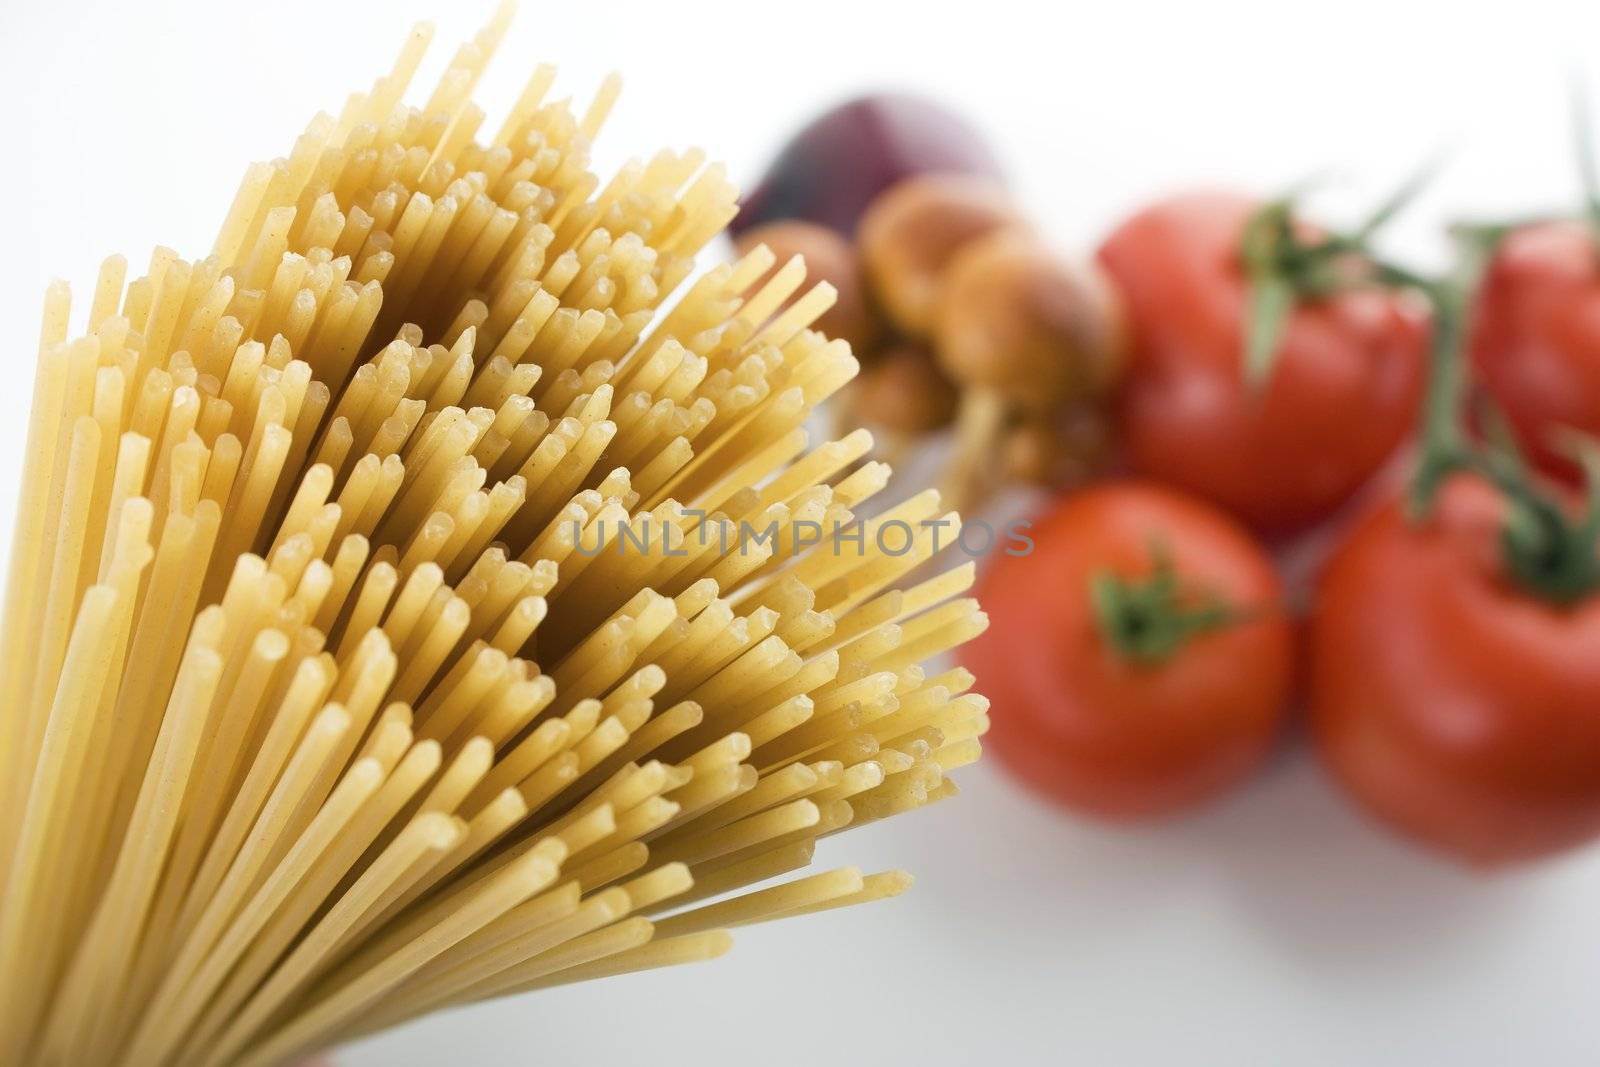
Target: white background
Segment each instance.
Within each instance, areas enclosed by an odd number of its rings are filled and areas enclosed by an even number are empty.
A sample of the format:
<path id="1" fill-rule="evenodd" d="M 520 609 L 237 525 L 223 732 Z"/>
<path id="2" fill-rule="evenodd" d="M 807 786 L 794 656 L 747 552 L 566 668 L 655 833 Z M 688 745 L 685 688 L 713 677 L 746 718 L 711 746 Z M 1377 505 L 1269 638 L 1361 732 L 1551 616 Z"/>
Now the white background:
<path id="1" fill-rule="evenodd" d="M 1600 851 L 1489 879 L 1459 871 L 1397 845 L 1356 818 L 1300 754 L 1290 752 L 1245 792 L 1184 823 L 1137 833 L 1101 831 L 1039 806 L 984 765 L 967 771 L 961 800 L 826 844 L 824 862 L 911 867 L 920 883 L 899 901 L 741 933 L 735 953 L 711 965 L 581 986 L 438 1017 L 340 1054 L 341 1064 L 897 1064 L 1274 1065 L 1594 1065 L 1600 1056 Z M 1427 260 L 1440 219 L 1570 204 L 1575 193 L 1565 90 L 1573 69 L 1600 75 L 1600 8 L 1593 4 L 1291 3 L 937 4 L 528 2 L 480 97 L 503 106 L 537 59 L 562 63 L 564 88 L 583 96 L 613 67 L 630 82 L 600 149 L 604 165 L 665 145 L 705 144 L 747 182 L 787 131 L 828 101 L 871 86 L 918 87 L 957 103 L 993 134 L 1025 205 L 1065 248 L 1084 248 L 1143 199 L 1189 183 L 1225 181 L 1268 192 L 1315 171 L 1334 175 L 1323 201 L 1334 217 L 1378 196 L 1437 148 L 1450 151 L 1450 168 L 1395 238 L 1397 249 Z M 387 66 L 411 20 L 434 17 L 442 31 L 425 78 L 488 12 L 487 2 L 0 3 L 0 90 L 8 104 L 0 180 L 7 221 L 0 242 L 0 341 L 17 380 L 0 395 L 0 501 L 13 499 L 41 290 L 49 276 L 67 277 L 85 297 L 100 256 L 121 250 L 139 265 L 158 239 L 191 256 L 205 253 L 246 161 L 280 154 L 316 108 L 333 109 Z"/>

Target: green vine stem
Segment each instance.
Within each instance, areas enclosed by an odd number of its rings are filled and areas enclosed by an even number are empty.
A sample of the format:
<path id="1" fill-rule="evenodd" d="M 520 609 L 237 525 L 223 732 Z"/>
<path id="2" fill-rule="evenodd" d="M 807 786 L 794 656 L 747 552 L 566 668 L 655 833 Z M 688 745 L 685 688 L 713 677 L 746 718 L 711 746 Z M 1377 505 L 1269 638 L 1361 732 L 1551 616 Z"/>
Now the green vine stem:
<path id="1" fill-rule="evenodd" d="M 1455 473 L 1470 472 L 1492 484 L 1509 502 L 1500 544 L 1507 572 L 1523 590 L 1550 603 L 1567 606 L 1600 592 L 1600 445 L 1584 438 L 1569 446 L 1585 471 L 1587 491 L 1583 506 L 1575 509 L 1528 470 L 1509 432 L 1487 434 L 1480 443 L 1464 432 L 1462 415 L 1469 387 L 1464 351 L 1471 309 L 1484 273 L 1501 240 L 1513 230 L 1533 220 L 1454 228 L 1459 250 L 1453 270 L 1443 278 L 1426 278 L 1380 258 L 1370 247 L 1371 238 L 1419 192 L 1436 168 L 1432 164 L 1420 170 L 1352 232 L 1307 240 L 1294 232 L 1292 195 L 1265 204 L 1246 225 L 1241 251 L 1251 289 L 1243 366 L 1248 383 L 1260 389 L 1270 377 L 1273 359 L 1289 315 L 1298 302 L 1361 286 L 1412 289 L 1427 297 L 1433 309 L 1433 334 L 1421 428 L 1421 454 L 1408 491 L 1408 510 L 1415 521 L 1427 517 L 1441 486 Z M 1596 163 L 1587 99 L 1581 92 L 1575 96 L 1578 149 L 1584 197 L 1584 217 L 1600 244 L 1600 166 Z M 1161 623 L 1179 632 L 1147 640 L 1186 640 L 1181 620 Z M 1483 421 L 1491 427 L 1504 423 L 1492 409 Z M 1103 594 L 1113 607 L 1121 604 L 1112 591 Z M 1350 269 L 1351 256 L 1360 256 L 1362 269 Z"/>
<path id="2" fill-rule="evenodd" d="M 1423 413 L 1421 456 L 1410 486 L 1409 503 L 1413 519 L 1426 518 L 1443 483 L 1456 472 L 1472 472 L 1496 487 L 1508 501 L 1508 513 L 1501 537 L 1502 555 L 1509 575 L 1523 590 L 1550 603 L 1567 606 L 1600 591 L 1600 449 L 1586 438 L 1571 446 L 1585 470 L 1588 490 L 1585 506 L 1575 511 L 1531 474 L 1508 431 L 1486 433 L 1482 443 L 1471 440 L 1460 429 L 1468 382 L 1464 351 L 1469 314 L 1483 274 L 1507 226 L 1458 229 L 1460 252 L 1452 275 L 1438 281 L 1410 280 L 1430 298 L 1434 314 L 1428 388 Z M 1498 413 L 1491 409 L 1486 420 L 1491 429 L 1504 426 Z"/>

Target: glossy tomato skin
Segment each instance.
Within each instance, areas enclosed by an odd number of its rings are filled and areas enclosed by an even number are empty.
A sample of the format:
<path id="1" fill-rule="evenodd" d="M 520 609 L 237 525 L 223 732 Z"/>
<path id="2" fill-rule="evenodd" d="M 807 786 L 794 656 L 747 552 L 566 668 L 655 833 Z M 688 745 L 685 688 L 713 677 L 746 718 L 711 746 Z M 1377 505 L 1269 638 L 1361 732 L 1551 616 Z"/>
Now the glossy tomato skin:
<path id="1" fill-rule="evenodd" d="M 1470 352 L 1480 382 L 1509 419 L 1526 451 L 1549 473 L 1575 479 L 1579 468 L 1551 440 L 1552 432 L 1562 426 L 1600 437 L 1600 254 L 1593 231 L 1577 221 L 1560 221 L 1522 227 L 1505 236 L 1491 260 L 1477 296 Z"/>
<path id="2" fill-rule="evenodd" d="M 1431 518 L 1412 525 L 1396 502 L 1380 508 L 1355 529 L 1325 570 L 1311 627 L 1309 696 L 1316 747 L 1336 779 L 1375 816 L 1421 842 L 1474 865 L 1490 866 L 1532 859 L 1584 843 L 1600 834 L 1600 596 L 1563 609 L 1530 597 L 1506 581 L 1497 546 L 1504 512 L 1498 495 L 1477 479 L 1459 478 L 1447 485 Z"/>
<path id="3" fill-rule="evenodd" d="M 1318 522 L 1352 496 L 1382 465 L 1412 428 L 1423 387 L 1429 333 L 1424 310 L 1406 296 L 1366 289 L 1298 305 L 1286 326 L 1270 379 L 1260 393 L 1245 383 L 1240 369 L 1249 290 L 1239 254 L 1243 229 L 1259 205 L 1246 197 L 1218 193 L 1185 195 L 1158 203 L 1129 219 L 1104 242 L 1098 255 L 1125 298 L 1133 349 L 1118 407 L 1118 428 L 1132 469 L 1218 502 L 1266 534 L 1289 534 Z"/>
<path id="4" fill-rule="evenodd" d="M 1077 811 L 1113 820 L 1146 819 L 1181 812 L 1218 794 L 1257 766 L 1270 749 L 1290 693 L 1293 654 L 1290 626 L 1277 608 L 1283 590 L 1270 560 L 1242 526 L 1202 501 L 1152 484 L 1116 481 L 1065 497 L 1028 532 L 1037 548 L 1028 556 L 994 558 L 977 593 L 992 622 L 986 633 L 962 648 L 961 657 L 991 701 L 991 728 L 984 745 L 1017 777 L 1043 795 Z M 1123 659 L 1099 632 L 1089 595 L 1090 576 L 1103 569 L 1126 578 L 1142 578 L 1152 571 L 1152 543 L 1162 544 L 1185 587 L 1217 594 L 1237 606 L 1262 608 L 1258 616 L 1193 638 L 1160 665 L 1143 665 Z"/>

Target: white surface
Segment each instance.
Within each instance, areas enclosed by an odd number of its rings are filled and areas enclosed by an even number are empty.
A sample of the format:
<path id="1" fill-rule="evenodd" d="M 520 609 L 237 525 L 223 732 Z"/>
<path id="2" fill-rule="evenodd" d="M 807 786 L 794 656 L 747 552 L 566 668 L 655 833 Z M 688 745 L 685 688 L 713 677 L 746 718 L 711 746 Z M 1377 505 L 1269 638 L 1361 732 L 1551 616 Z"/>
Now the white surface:
<path id="1" fill-rule="evenodd" d="M 583 986 L 439 1017 L 340 1054 L 344 1065 L 859 1063 L 1287 1066 L 1527 1063 L 1569 1067 L 1600 1063 L 1600 852 L 1485 881 L 1422 858 L 1362 825 L 1301 756 L 1290 756 L 1249 790 L 1187 823 L 1134 835 L 1083 827 L 1022 797 L 991 768 L 973 768 L 960 801 L 827 843 L 823 861 L 912 868 L 920 884 L 897 902 L 741 933 L 733 955 L 703 967 Z M 607 69 L 623 69 L 630 85 L 601 145 L 603 164 L 666 144 L 703 143 L 748 180 L 784 134 L 824 102 L 872 85 L 921 87 L 957 102 L 993 132 L 1027 206 L 1063 244 L 1084 246 L 1143 198 L 1192 181 L 1229 181 L 1269 190 L 1332 164 L 1344 179 L 1324 199 L 1353 207 L 1385 191 L 1438 146 L 1454 149 L 1450 169 L 1395 239 L 1403 249 L 1432 254 L 1431 226 L 1466 209 L 1492 214 L 1571 201 L 1565 89 L 1568 70 L 1600 62 L 1600 10 L 1590 3 L 1496 5 L 1351 3 L 1293 14 L 1284 2 L 1058 5 L 989 0 L 981 5 L 529 2 L 481 95 L 503 105 L 537 59 L 562 63 L 565 87 L 584 95 Z M 139 264 L 158 239 L 189 255 L 204 253 L 247 160 L 280 154 L 309 117 L 385 69 L 410 20 L 435 17 L 442 32 L 426 76 L 489 9 L 483 4 L 274 1 L 255 5 L 9 2 L 0 7 L 0 87 L 10 104 L 0 195 L 11 211 L 0 263 L 0 328 L 11 366 L 31 365 L 40 293 L 49 276 L 66 276 L 83 297 L 101 255 L 120 250 Z M 0 501 L 12 501 L 28 394 L 20 386 L 0 392 Z"/>

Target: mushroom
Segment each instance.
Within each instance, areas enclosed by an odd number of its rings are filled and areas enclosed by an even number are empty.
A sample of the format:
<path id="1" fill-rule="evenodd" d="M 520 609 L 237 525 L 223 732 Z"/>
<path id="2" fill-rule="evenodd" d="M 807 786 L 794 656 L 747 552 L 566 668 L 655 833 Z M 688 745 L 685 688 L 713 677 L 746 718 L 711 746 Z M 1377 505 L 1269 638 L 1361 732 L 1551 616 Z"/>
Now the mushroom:
<path id="1" fill-rule="evenodd" d="M 1026 233 L 1004 230 L 972 243 L 954 259 L 940 289 L 934 333 L 935 350 L 942 367 L 961 390 L 955 449 L 946 476 L 946 496 L 953 506 L 977 502 L 984 494 L 997 439 L 1009 420 L 1046 421 L 1066 407 L 1101 401 L 1114 386 L 1124 358 L 1124 328 L 1116 294 L 1104 275 L 1093 265 L 1061 258 Z"/>
<path id="2" fill-rule="evenodd" d="M 1002 187 L 989 179 L 957 174 L 929 174 L 903 181 L 875 199 L 861 220 L 858 237 L 867 276 L 887 317 L 894 326 L 912 338 L 925 338 L 933 331 L 944 275 L 953 258 L 969 243 L 997 230 L 1021 228 L 1024 224 Z"/>
<path id="3" fill-rule="evenodd" d="M 884 457 L 894 464 L 911 440 L 945 427 L 954 419 L 958 401 L 958 391 L 941 370 L 930 352 L 915 343 L 900 342 L 883 349 L 875 362 L 865 368 L 852 384 L 849 398 L 851 417 L 855 422 L 881 428 L 886 436 Z"/>

